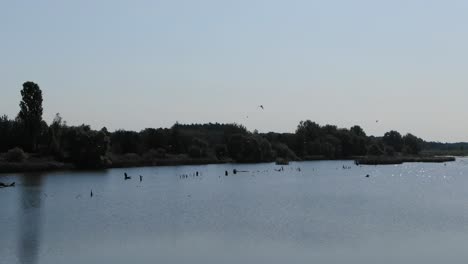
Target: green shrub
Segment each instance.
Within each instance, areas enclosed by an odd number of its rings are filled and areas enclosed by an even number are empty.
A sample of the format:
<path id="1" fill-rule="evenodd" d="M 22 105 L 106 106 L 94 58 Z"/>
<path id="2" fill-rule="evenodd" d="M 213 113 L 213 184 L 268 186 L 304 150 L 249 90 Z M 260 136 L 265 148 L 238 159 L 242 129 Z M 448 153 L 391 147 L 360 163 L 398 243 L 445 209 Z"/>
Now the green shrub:
<path id="1" fill-rule="evenodd" d="M 369 148 L 367 152 L 367 155 L 374 156 L 380 156 L 384 154 L 384 150 L 383 152 L 382 149 L 376 144 L 372 144 Z"/>
<path id="2" fill-rule="evenodd" d="M 166 158 L 166 150 L 162 148 L 159 148 L 155 149 L 151 149 L 145 153 L 143 154 L 143 158 L 146 160 L 162 159 Z"/>
<path id="3" fill-rule="evenodd" d="M 5 156 L 6 161 L 11 162 L 22 162 L 26 159 L 26 155 L 24 151 L 20 148 L 16 147 L 15 148 L 8 150 L 8 151 Z"/>

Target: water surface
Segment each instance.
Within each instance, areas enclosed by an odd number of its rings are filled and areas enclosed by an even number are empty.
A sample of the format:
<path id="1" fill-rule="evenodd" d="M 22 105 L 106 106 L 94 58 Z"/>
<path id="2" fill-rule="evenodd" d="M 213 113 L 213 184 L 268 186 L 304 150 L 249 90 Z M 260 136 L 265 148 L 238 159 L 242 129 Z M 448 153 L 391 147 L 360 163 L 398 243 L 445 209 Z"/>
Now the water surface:
<path id="1" fill-rule="evenodd" d="M 355 166 L 351 161 L 324 161 L 292 163 L 281 171 L 275 164 L 186 166 L 134 168 L 83 172 L 58 172 L 39 174 L 5 174 L 0 176 L 0 181 L 7 182 L 16 181 L 17 187 L 0 189 L 0 225 L 2 229 L 0 237 L 0 263 L 48 264 L 77 263 L 352 263 L 466 263 L 468 256 L 468 159 L 461 159 L 448 164 L 412 163 L 394 166 Z M 130 181 L 122 179 L 124 171 L 133 177 Z M 246 172 L 232 173 L 233 168 Z M 223 176 L 227 169 L 230 176 Z"/>

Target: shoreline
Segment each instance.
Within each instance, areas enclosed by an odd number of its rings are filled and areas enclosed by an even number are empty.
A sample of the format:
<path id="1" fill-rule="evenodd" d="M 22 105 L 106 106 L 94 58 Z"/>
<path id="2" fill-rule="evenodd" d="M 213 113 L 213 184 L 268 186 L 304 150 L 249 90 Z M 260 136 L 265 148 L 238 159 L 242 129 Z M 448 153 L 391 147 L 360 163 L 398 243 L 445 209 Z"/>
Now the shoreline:
<path id="1" fill-rule="evenodd" d="M 175 166 L 192 165 L 203 165 L 218 164 L 237 163 L 230 159 L 221 160 L 206 158 L 202 158 L 200 159 L 157 159 L 149 161 L 137 160 L 118 160 L 104 167 L 92 168 L 80 168 L 70 163 L 61 162 L 50 160 L 40 160 L 36 159 L 31 161 L 17 162 L 12 162 L 0 161 L 0 174 L 12 173 L 35 172 L 62 171 L 74 171 L 94 169 L 100 170 L 103 169 L 122 168 L 141 167 Z M 355 157 L 340 159 L 329 159 L 316 157 L 302 160 L 290 160 L 295 162 L 306 161 L 311 161 L 354 160 L 357 165 L 396 165 L 396 164 L 420 162 L 427 163 L 439 163 L 452 162 L 456 160 L 456 158 L 452 156 L 441 156 L 427 157 L 409 156 L 407 157 Z M 266 161 L 258 161 L 250 164 L 264 163 Z"/>
<path id="2" fill-rule="evenodd" d="M 406 163 L 412 163 L 416 162 L 425 163 L 440 163 L 451 162 L 456 161 L 456 158 L 452 156 L 409 156 L 407 157 L 365 157 L 356 159 L 356 164 L 363 165 L 396 165 Z"/>

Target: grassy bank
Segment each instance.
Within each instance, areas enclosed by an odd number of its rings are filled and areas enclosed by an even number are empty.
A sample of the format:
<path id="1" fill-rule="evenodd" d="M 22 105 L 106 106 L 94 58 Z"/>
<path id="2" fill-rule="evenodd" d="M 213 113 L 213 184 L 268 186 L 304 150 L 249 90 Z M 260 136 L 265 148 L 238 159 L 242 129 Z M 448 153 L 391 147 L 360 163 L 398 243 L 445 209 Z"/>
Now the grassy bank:
<path id="1" fill-rule="evenodd" d="M 76 168 L 73 164 L 54 161 L 42 159 L 43 160 L 38 160 L 19 162 L 12 162 L 0 161 L 0 173 L 7 173 L 28 172 L 41 172 L 45 171 L 64 170 L 71 170 Z"/>
<path id="2" fill-rule="evenodd" d="M 101 169 L 132 167 L 161 166 L 193 165 L 218 164 L 233 162 L 233 160 L 229 159 L 201 158 L 194 159 L 189 157 L 186 155 L 169 155 L 164 158 L 152 158 L 144 157 L 134 154 L 129 154 L 125 155 L 111 155 L 108 164 Z M 36 172 L 67 170 L 74 170 L 81 169 L 71 163 L 57 161 L 50 157 L 43 157 L 39 158 L 35 157 L 30 157 L 21 162 L 9 162 L 2 158 L 0 154 L 0 173 Z"/>
<path id="3" fill-rule="evenodd" d="M 110 155 L 108 164 L 104 168 L 142 167 L 149 166 L 166 166 L 189 165 L 199 165 L 214 164 L 233 163 L 233 159 L 199 158 L 195 159 L 183 154 L 179 155 L 169 155 L 163 158 L 150 158 L 134 154 L 129 154 L 125 155 Z M 0 173 L 35 172 L 66 170 L 73 170 L 80 169 L 71 163 L 57 161 L 50 157 L 35 157 L 29 158 L 22 162 L 8 162 L 1 158 L 0 154 Z M 365 157 L 356 157 L 351 159 L 362 165 L 378 165 L 401 164 L 407 162 L 429 162 L 438 163 L 455 161 L 455 157 L 441 156 L 398 156 L 394 157 L 384 156 L 367 156 Z M 323 160 L 329 160 L 325 157 L 321 156 L 314 156 L 312 157 L 307 157 L 306 161 Z"/>
<path id="4" fill-rule="evenodd" d="M 356 162 L 361 165 L 380 165 L 401 164 L 407 162 L 423 162 L 438 163 L 451 162 L 456 160 L 455 157 L 443 156 L 401 156 L 397 157 L 383 156 L 368 156 L 356 159 Z"/>

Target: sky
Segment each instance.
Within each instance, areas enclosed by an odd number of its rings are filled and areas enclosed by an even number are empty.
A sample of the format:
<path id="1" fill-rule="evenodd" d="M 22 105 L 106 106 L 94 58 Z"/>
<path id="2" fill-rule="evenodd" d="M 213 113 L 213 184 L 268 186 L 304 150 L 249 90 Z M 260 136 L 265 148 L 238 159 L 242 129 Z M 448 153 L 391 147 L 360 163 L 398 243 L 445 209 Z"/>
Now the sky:
<path id="1" fill-rule="evenodd" d="M 138 1 L 100 0 L 13 1 L 0 0 L 0 113 L 13 118 L 19 112 L 20 91 L 25 81 L 35 81 L 43 91 L 44 120 L 50 122 L 58 111 L 69 125 L 89 124 L 94 128 L 141 130 L 148 127 L 169 127 L 176 123 L 233 122 L 243 124 L 250 130 L 285 132 L 294 132 L 300 121 L 309 119 L 322 125 L 331 124 L 348 128 L 357 123 L 369 134 L 380 136 L 391 129 L 406 133 L 412 133 L 427 140 L 450 142 L 468 141 L 468 73 L 468 1 L 395 0 L 389 1 L 332 0 L 322 1 L 196 0 Z"/>

